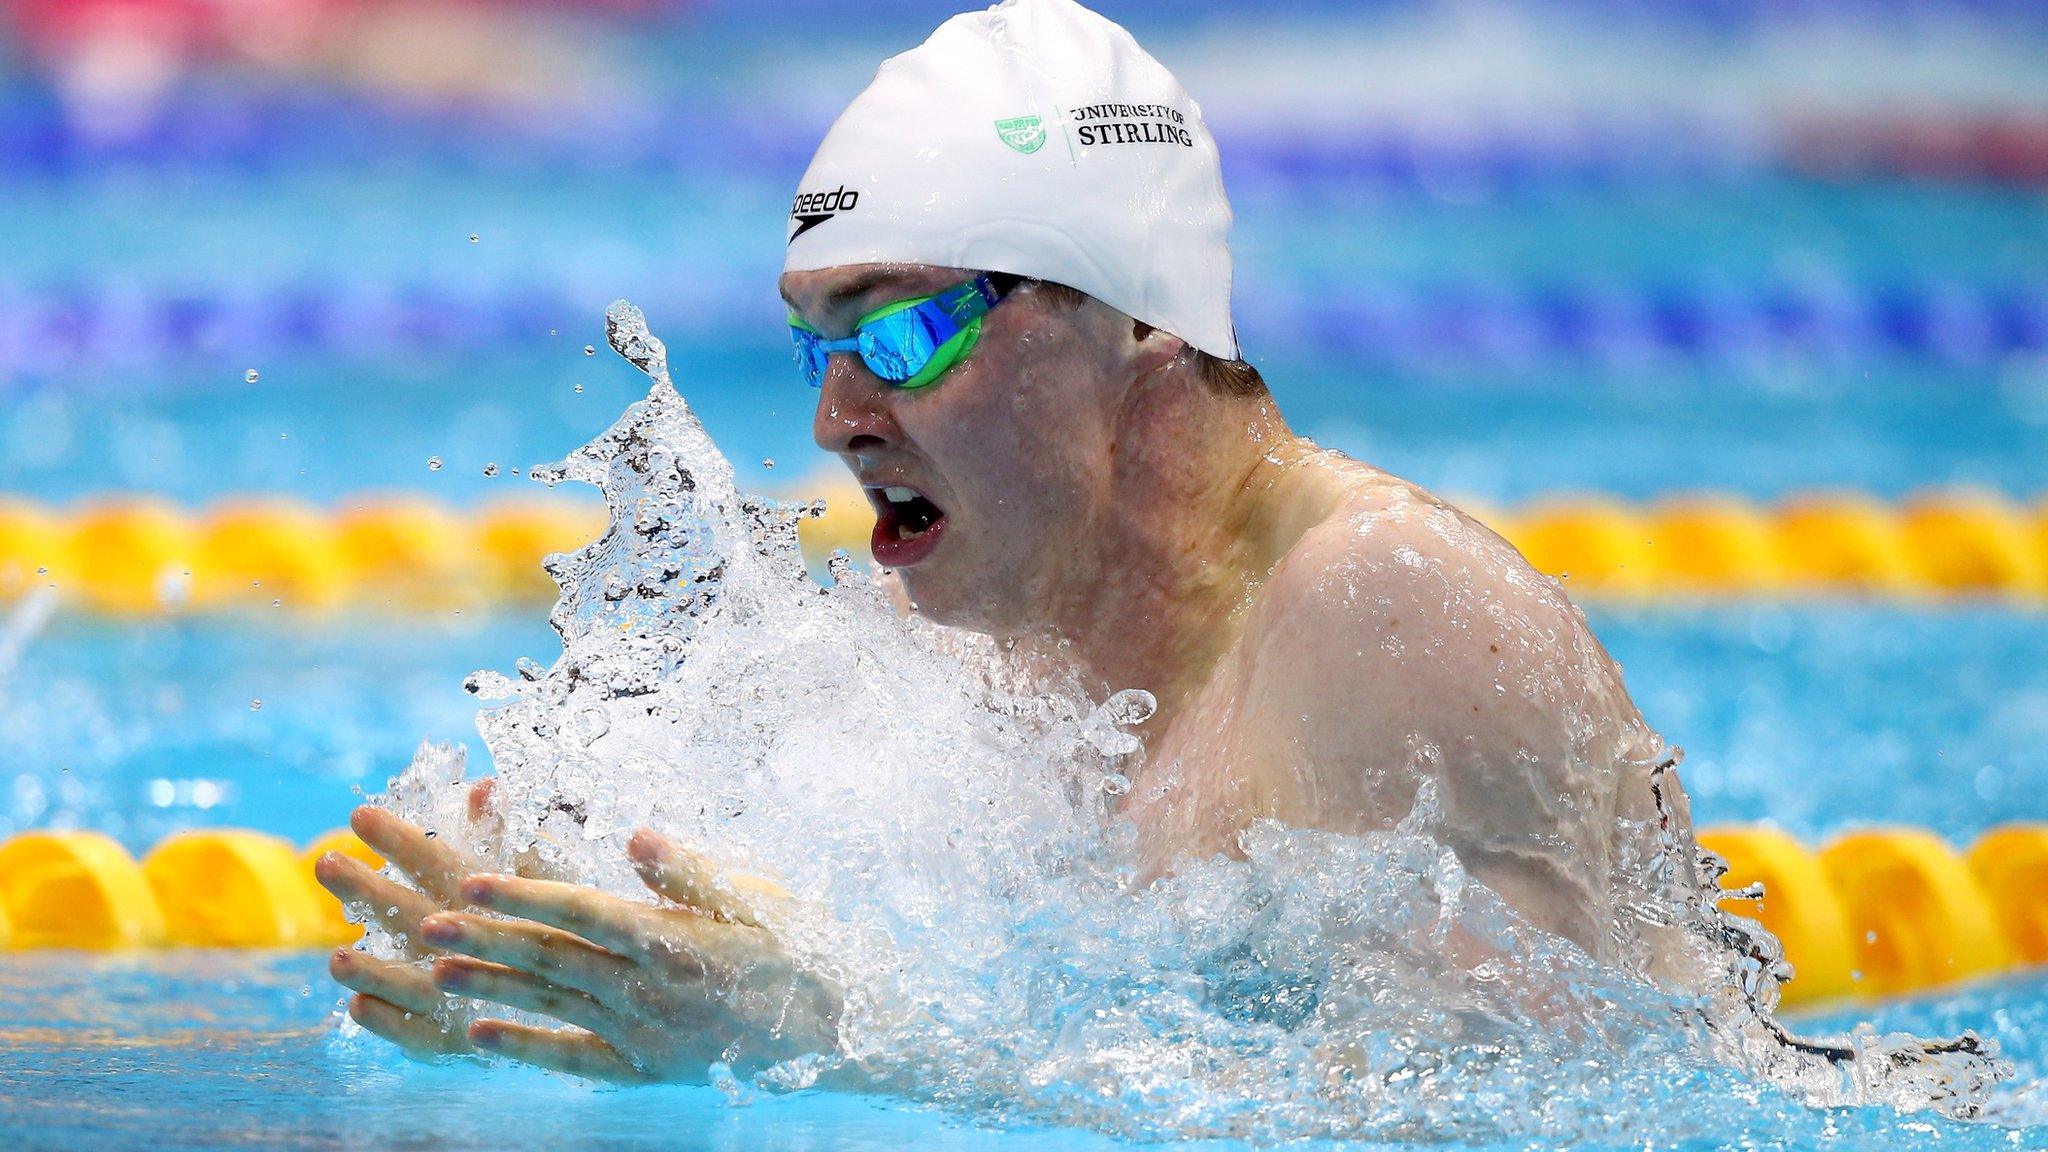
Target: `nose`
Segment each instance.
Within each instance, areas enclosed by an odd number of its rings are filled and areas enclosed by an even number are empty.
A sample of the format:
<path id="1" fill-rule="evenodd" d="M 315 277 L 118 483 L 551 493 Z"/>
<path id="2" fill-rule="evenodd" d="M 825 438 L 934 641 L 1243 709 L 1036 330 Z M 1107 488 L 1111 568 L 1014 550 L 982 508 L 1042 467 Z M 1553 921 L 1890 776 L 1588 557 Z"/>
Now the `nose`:
<path id="1" fill-rule="evenodd" d="M 844 456 L 880 450 L 900 443 L 903 436 L 892 415 L 888 388 L 854 353 L 834 353 L 821 386 L 813 423 L 813 440 L 826 451 Z"/>

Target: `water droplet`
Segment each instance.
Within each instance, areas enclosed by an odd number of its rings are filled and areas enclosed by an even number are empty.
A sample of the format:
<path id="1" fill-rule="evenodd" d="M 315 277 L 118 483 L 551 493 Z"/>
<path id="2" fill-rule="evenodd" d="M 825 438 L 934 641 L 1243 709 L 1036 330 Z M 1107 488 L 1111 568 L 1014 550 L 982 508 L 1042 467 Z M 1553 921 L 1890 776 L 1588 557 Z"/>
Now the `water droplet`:
<path id="1" fill-rule="evenodd" d="M 596 351 L 593 345 L 586 344 L 584 350 L 585 356 L 594 356 Z"/>
<path id="2" fill-rule="evenodd" d="M 483 474 L 487 477 L 496 477 L 499 473 L 499 466 L 494 462 L 484 465 Z"/>
<path id="3" fill-rule="evenodd" d="M 37 569 L 37 575 L 47 575 L 49 570 L 46 566 L 39 566 Z"/>
<path id="4" fill-rule="evenodd" d="M 1112 796 L 1120 796 L 1129 792 L 1131 788 L 1131 780 L 1122 773 L 1110 773 L 1101 778 L 1100 785 L 1103 791 Z"/>
<path id="5" fill-rule="evenodd" d="M 574 393 L 580 394 L 584 392 L 584 386 L 580 383 L 574 384 Z"/>
<path id="6" fill-rule="evenodd" d="M 762 465 L 764 469 L 773 469 L 775 466 L 775 461 L 771 458 L 767 458 L 763 460 Z"/>
<path id="7" fill-rule="evenodd" d="M 263 702 L 259 698 L 250 700 L 250 708 L 253 712 L 259 710 L 263 707 Z"/>
<path id="8" fill-rule="evenodd" d="M 472 233 L 469 238 L 470 242 L 474 245 L 480 241 L 480 236 L 476 233 Z"/>
<path id="9" fill-rule="evenodd" d="M 258 382 L 259 378 L 259 373 L 257 369 L 249 368 L 244 372 L 244 381 L 251 384 Z"/>
<path id="10" fill-rule="evenodd" d="M 272 607 L 276 608 L 281 607 L 282 603 L 281 599 L 273 599 L 272 603 Z"/>
<path id="11" fill-rule="evenodd" d="M 430 456 L 426 464 L 430 470 L 437 471 L 442 469 L 444 462 L 439 456 Z"/>
<path id="12" fill-rule="evenodd" d="M 580 743 L 587 746 L 595 742 L 609 731 L 610 723 L 609 718 L 603 710 L 589 707 L 571 718 L 564 727 L 566 732 Z"/>

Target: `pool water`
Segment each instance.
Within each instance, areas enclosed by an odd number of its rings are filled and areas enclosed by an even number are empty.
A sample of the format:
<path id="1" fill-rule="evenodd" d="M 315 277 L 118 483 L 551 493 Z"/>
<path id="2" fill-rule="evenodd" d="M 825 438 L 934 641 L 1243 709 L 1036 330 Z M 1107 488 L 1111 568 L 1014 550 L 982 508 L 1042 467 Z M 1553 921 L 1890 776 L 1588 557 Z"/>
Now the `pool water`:
<path id="1" fill-rule="evenodd" d="M 1107 1137 L 1070 1129 L 984 1125 L 915 1105 L 820 1092 L 731 1103 L 712 1088 L 605 1089 L 530 1069 L 410 1065 L 380 1045 L 336 1039 L 335 998 L 319 955 L 192 951 L 124 957 L 10 956 L 0 970 L 0 1123 L 20 1152 L 52 1152 L 89 1147 L 340 1149 L 755 1149 L 1019 1149 L 1063 1152 L 1130 1146 Z M 1697 1083 L 1672 1086 L 1669 1122 L 1571 1146 L 1672 1150 L 1854 1148 L 2039 1149 L 2045 1131 L 1898 1117 L 1873 1109 L 1808 1109 L 1770 1091 L 1733 1095 L 1723 1107 L 1702 1107 Z M 2030 976 L 1810 1021 L 1817 1028 L 1870 1018 L 1880 1026 L 1935 1034 L 1973 1025 L 1997 1033 L 2026 1081 L 2048 1074 L 2048 979 Z M 1428 1142 L 1449 1152 L 1555 1147 L 1545 1139 L 1492 1143 Z M 1250 1146 L 1216 1139 L 1184 1146 L 1236 1150 Z"/>
<path id="2" fill-rule="evenodd" d="M 140 627 L 60 620 L 34 642 L 6 685 L 0 731 L 18 764 L 0 816 L 12 827 L 83 826 L 109 832 L 138 853 L 174 829 L 196 826 L 256 826 L 302 842 L 343 824 L 359 789 L 377 793 L 423 739 L 466 741 L 486 764 L 472 721 L 477 703 L 459 687 L 473 669 L 509 669 L 521 656 L 547 662 L 560 647 L 536 608 L 533 619 L 400 627 L 348 619 L 280 627 L 263 619 L 180 621 Z M 2002 607 L 1903 608 L 1762 602 L 1708 608 L 1595 607 L 1591 618 L 1652 724 L 1687 751 L 1681 772 L 1700 823 L 1770 820 L 1810 843 L 1847 827 L 1884 822 L 1926 826 L 1960 844 L 2002 821 L 2038 820 L 2048 785 L 2048 616 Z M 195 803 L 191 783 L 209 786 Z"/>
<path id="3" fill-rule="evenodd" d="M 141 1123 L 174 1145 L 380 1146 L 410 1138 L 441 1147 L 543 1139 L 551 1146 L 746 1147 L 759 1140 L 971 1146 L 997 1141 L 1088 1148 L 1105 1140 L 1075 1131 L 981 1125 L 914 1105 L 815 1093 L 737 1104 L 713 1090 L 604 1091 L 518 1070 L 408 1066 L 377 1042 L 338 1035 L 319 955 L 174 952 L 112 958 L 16 953 L 0 964 L 11 1041 L 0 1058 L 0 1104 L 32 1141 L 116 1140 Z M 1700 735 L 1685 773 L 1703 821 L 1768 814 L 1813 837 L 1868 820 L 1926 823 L 1959 840 L 1997 821 L 2028 816 L 2041 788 L 2047 632 L 2038 613 L 1990 608 L 1907 611 L 1869 606 L 1754 604 L 1710 610 L 1637 609 L 1602 613 L 1597 621 L 1653 718 L 1667 711 Z M 409 726 L 453 736 L 470 708 L 451 688 L 465 667 L 551 653 L 549 635 L 533 625 L 397 629 L 366 636 L 349 622 L 275 632 L 274 622 L 241 619 L 121 629 L 63 624 L 32 643 L 53 656 L 13 682 L 9 719 L 59 767 L 52 786 L 16 787 L 17 820 L 108 827 L 139 847 L 178 826 L 255 822 L 303 840 L 341 820 L 351 786 L 377 790 L 382 767 L 402 759 Z M 1806 1026 L 1839 1029 L 1859 1021 L 1928 1033 L 1973 1028 L 1999 1038 L 2020 1086 L 1993 1099 L 1991 1122 L 1966 1125 L 1876 1110 L 1815 1110 L 1727 1073 L 1680 1080 L 1620 1118 L 1578 1134 L 1577 1146 L 1797 1147 L 1834 1137 L 1855 1148 L 1911 1137 L 1918 1146 L 2013 1147 L 2040 1134 L 2037 1109 L 2045 978 L 2027 974 L 1909 1002 L 1841 1009 Z M 1971 695 L 2000 701 L 1990 709 L 1958 706 Z M 680 1141 L 663 1125 L 703 1123 Z M 1951 758 L 1968 772 L 1927 771 Z M 450 1114 L 474 1106 L 489 1120 Z"/>
<path id="4" fill-rule="evenodd" d="M 1770 107 L 2040 105 L 2048 29 L 2023 4 L 1971 4 L 1906 20 L 1887 3 L 1813 5 L 1834 23 L 1803 39 L 1765 4 L 1709 4 L 1670 29 L 1650 11 L 1603 1 L 1529 18 L 1536 48 L 1467 58 L 1457 37 L 1492 27 L 1468 11 L 1431 26 L 1427 4 L 1315 5 L 1250 30 L 1218 4 L 1113 7 L 1187 79 L 1215 120 L 1236 205 L 1239 331 L 1298 430 L 1436 490 L 1496 507 L 1570 490 L 1640 499 L 1700 488 L 1769 500 L 1800 489 L 1843 486 L 1891 498 L 1932 485 L 1977 484 L 2032 503 L 2048 496 L 2048 199 L 2037 182 L 1816 177 L 1776 149 Z M 108 491 L 149 491 L 192 505 L 254 491 L 338 504 L 365 490 L 405 490 L 464 507 L 531 488 L 509 469 L 559 457 L 608 424 L 646 382 L 603 348 L 602 305 L 631 296 L 674 348 L 677 381 L 750 488 L 805 489 L 822 469 L 774 295 L 786 199 L 818 134 L 879 58 L 929 25 L 913 3 L 817 49 L 794 82 L 788 44 L 709 4 L 704 28 L 623 33 L 605 44 L 622 103 L 530 123 L 402 114 L 343 90 L 216 76 L 178 90 L 160 126 L 124 147 L 67 136 L 52 93 L 0 57 L 0 492 L 59 504 Z M 1110 1138 L 827 1092 L 733 1103 L 710 1088 L 610 1090 L 510 1067 L 412 1065 L 339 1029 L 321 955 L 171 951 L 136 955 L 0 953 L 0 1148 L 1097 1148 Z M 0 836 L 37 827 L 94 827 L 138 851 L 184 827 L 245 825 L 303 841 L 337 826 L 426 740 L 466 740 L 485 769 L 463 676 L 558 651 L 541 612 L 309 618 L 283 611 L 119 623 L 67 616 L 7 637 L 0 677 Z M 1700 823 L 1770 820 L 1810 843 L 1868 823 L 1924 825 L 1960 844 L 2002 821 L 2048 819 L 2048 613 L 2018 604 L 1768 602 L 1618 606 L 1588 608 L 1652 725 L 1688 753 L 1681 772 Z M 2036 973 L 1798 1020 L 1802 1029 L 1977 1030 L 1998 1040 L 2017 1075 L 1989 1124 L 1802 1105 L 1731 1077 L 1675 1082 L 1616 1128 L 1569 1137 L 1574 1147 L 2048 1149 L 2048 974 Z M 1383 84 L 1332 102 L 1330 69 L 1298 65 L 1337 43 Z M 816 3 L 780 0 L 778 19 L 824 20 Z"/>

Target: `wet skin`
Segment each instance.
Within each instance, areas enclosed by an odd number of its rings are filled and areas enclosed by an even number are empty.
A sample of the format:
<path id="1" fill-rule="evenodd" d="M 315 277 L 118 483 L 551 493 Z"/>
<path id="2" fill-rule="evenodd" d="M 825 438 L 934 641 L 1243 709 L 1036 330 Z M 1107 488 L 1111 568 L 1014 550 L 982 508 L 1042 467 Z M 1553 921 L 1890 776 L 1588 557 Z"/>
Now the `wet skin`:
<path id="1" fill-rule="evenodd" d="M 847 464 L 889 526 L 889 489 L 907 490 L 942 517 L 932 538 L 905 541 L 895 577 L 908 610 L 1004 639 L 1021 658 L 1078 664 L 1100 692 L 1142 686 L 1161 703 L 1141 732 L 1147 754 L 1126 802 L 1154 875 L 1191 855 L 1236 854 L 1239 833 L 1257 819 L 1350 834 L 1388 829 L 1409 813 L 1426 782 L 1442 802 L 1440 836 L 1472 873 L 1531 922 L 1608 961 L 1625 951 L 1658 970 L 1663 945 L 1616 936 L 1628 900 L 1642 895 L 1641 861 L 1654 856 L 1650 767 L 1664 754 L 1578 610 L 1495 533 L 1415 486 L 1293 435 L 1267 397 L 1225 396 L 1202 382 L 1185 344 L 1093 300 L 1069 307 L 1028 282 L 987 316 L 979 345 L 932 387 L 906 391 L 879 381 L 854 354 L 834 354 L 818 400 L 813 438 Z M 721 1052 L 748 1064 L 831 1048 L 839 991 L 795 969 L 772 929 L 775 888 L 762 880 L 715 878 L 716 865 L 643 830 L 629 852 L 659 907 L 547 881 L 470 875 L 466 862 L 386 812 L 363 809 L 357 831 L 420 886 L 423 897 L 336 856 L 321 861 L 320 879 L 345 900 L 365 902 L 435 960 L 431 972 L 343 951 L 333 961 L 357 1021 L 419 1055 L 485 1048 L 602 1080 L 699 1079 Z M 784 275 L 783 298 L 808 323 L 834 339 L 882 304 L 959 285 L 971 270 L 869 264 Z M 451 1032 L 426 1013 L 448 992 L 542 1012 L 570 1026 L 553 1032 L 488 1019 Z M 1665 785 L 1683 835 L 1685 804 L 1673 777 Z"/>
<path id="2" fill-rule="evenodd" d="M 355 833 L 418 886 L 410 889 L 337 852 L 316 863 L 318 880 L 345 903 L 363 908 L 405 947 L 406 959 L 391 962 L 343 947 L 330 957 L 330 974 L 356 992 L 347 1009 L 354 1020 L 421 1060 L 482 1050 L 579 1076 L 617 1082 L 704 1082 L 712 1062 L 727 1061 L 740 1074 L 807 1052 L 830 1050 L 839 1002 L 835 988 L 796 969 L 764 924 L 787 896 L 770 883 L 723 874 L 713 863 L 648 830 L 635 833 L 626 850 L 635 870 L 661 902 L 652 906 L 550 879 L 484 873 L 471 858 L 384 810 L 365 806 L 351 816 Z M 444 1023 L 450 996 L 466 997 L 550 1016 L 567 1027 L 541 1028 L 502 1019 Z M 489 781 L 474 787 L 469 808 L 476 835 L 496 819 Z"/>

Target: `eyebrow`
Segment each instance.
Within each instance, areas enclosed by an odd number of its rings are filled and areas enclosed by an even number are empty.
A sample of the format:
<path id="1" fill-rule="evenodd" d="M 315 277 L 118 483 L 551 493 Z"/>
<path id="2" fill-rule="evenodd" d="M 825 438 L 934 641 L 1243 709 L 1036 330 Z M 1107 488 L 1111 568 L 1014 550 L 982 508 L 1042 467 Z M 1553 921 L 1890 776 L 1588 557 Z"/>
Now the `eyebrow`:
<path id="1" fill-rule="evenodd" d="M 910 275 L 898 269 L 883 268 L 869 271 L 861 274 L 830 292 L 824 302 L 824 307 L 829 310 L 841 306 L 878 288 L 910 279 Z M 795 305 L 785 293 L 783 299 L 793 312 Z"/>

